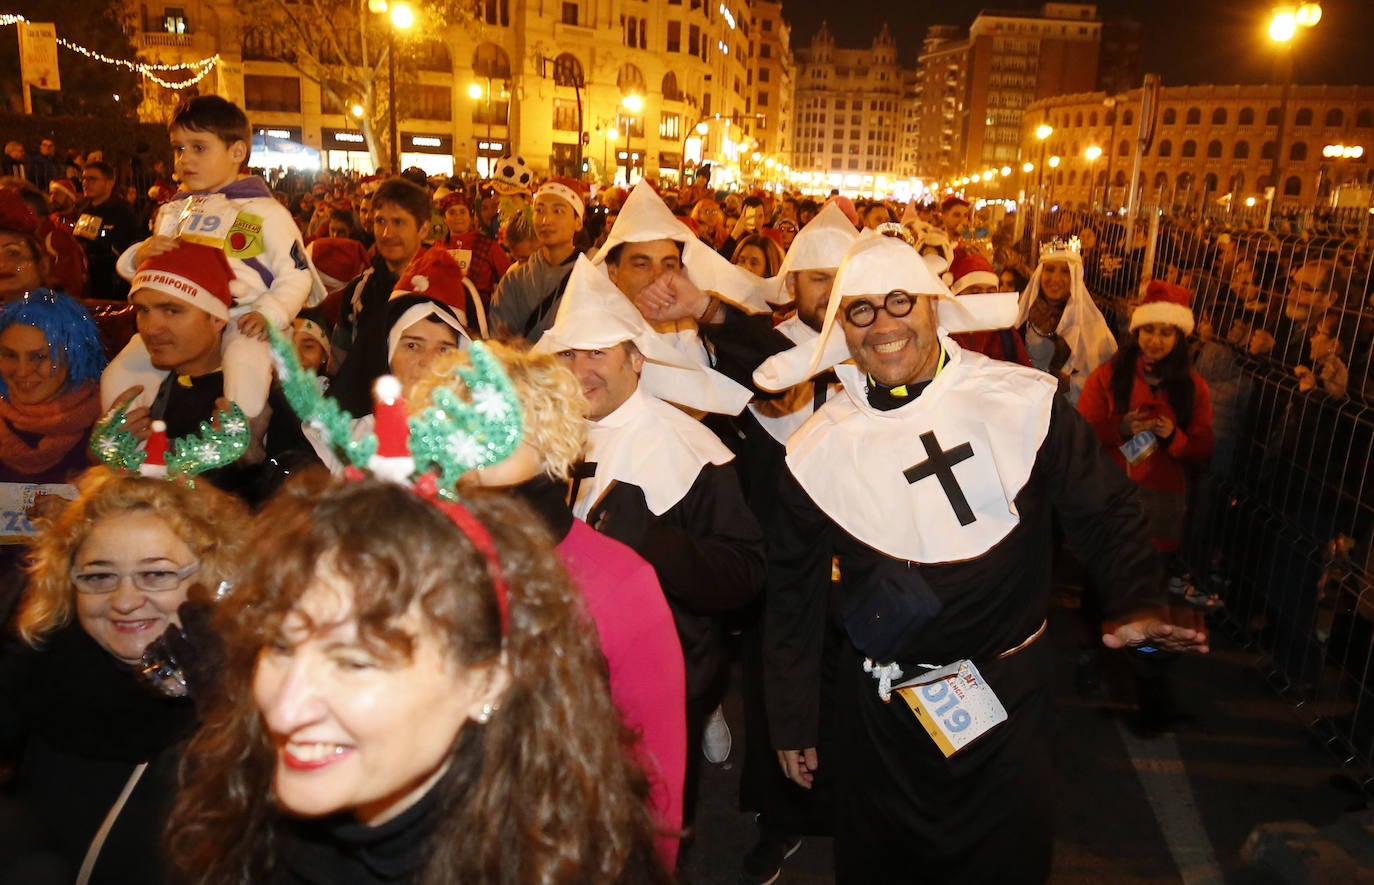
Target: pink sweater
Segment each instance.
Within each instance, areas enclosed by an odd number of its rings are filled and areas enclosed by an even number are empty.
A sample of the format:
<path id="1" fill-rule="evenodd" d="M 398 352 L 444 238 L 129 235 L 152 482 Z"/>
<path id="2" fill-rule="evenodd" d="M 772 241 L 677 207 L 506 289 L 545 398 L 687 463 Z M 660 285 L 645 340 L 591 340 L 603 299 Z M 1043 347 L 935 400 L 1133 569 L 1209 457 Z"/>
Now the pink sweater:
<path id="1" fill-rule="evenodd" d="M 675 867 L 681 829 L 686 758 L 685 666 L 675 624 L 653 568 L 627 546 L 591 529 L 585 522 L 575 519 L 567 536 L 556 546 L 563 564 L 581 592 L 596 627 L 607 663 L 611 695 L 626 725 L 641 736 L 636 755 L 651 782 L 651 804 L 662 834 L 658 840 L 658 850 L 669 871 Z"/>

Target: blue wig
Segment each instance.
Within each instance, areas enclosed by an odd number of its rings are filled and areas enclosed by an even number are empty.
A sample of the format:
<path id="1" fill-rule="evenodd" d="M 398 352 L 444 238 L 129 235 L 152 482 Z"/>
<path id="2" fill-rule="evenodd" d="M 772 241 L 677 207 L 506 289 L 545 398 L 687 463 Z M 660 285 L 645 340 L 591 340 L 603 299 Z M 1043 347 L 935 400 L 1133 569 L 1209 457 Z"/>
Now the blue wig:
<path id="1" fill-rule="evenodd" d="M 86 310 L 70 296 L 52 290 L 40 288 L 32 291 L 23 298 L 0 307 L 0 333 L 14 324 L 33 326 L 43 333 L 49 345 L 52 365 L 57 368 L 59 360 L 66 366 L 68 377 L 63 391 L 98 380 L 107 362 L 105 350 L 96 325 Z M 7 384 L 0 377 L 0 397 L 8 397 Z"/>

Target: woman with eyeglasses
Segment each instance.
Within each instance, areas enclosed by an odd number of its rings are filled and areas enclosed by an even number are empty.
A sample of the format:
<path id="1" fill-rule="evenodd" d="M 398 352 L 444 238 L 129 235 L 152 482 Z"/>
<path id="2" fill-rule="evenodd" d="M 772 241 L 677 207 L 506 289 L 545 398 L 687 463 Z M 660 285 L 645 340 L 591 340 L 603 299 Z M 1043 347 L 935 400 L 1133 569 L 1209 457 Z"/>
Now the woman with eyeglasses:
<path id="1" fill-rule="evenodd" d="M 164 696 L 140 673 L 146 648 L 180 620 L 191 588 L 215 588 L 230 576 L 243 547 L 247 515 L 240 502 L 206 484 L 196 488 L 152 478 L 118 476 L 97 467 L 81 478 L 79 497 L 35 539 L 29 583 L 14 624 L 18 640 L 0 650 L 0 759 L 13 773 L 0 792 L 0 883 L 158 883 L 164 881 L 160 834 L 175 788 L 180 743 L 194 732 L 198 720 L 191 699 Z"/>

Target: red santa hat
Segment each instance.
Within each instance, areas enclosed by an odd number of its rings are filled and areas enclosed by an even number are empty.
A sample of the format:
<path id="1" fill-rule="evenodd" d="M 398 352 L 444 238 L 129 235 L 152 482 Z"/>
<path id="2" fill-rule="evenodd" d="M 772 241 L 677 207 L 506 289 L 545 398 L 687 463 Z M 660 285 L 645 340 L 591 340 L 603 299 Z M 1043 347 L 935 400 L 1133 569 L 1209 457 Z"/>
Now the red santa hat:
<path id="1" fill-rule="evenodd" d="M 952 207 L 957 206 L 969 207 L 971 205 L 969 201 L 956 194 L 951 194 L 944 199 L 939 206 L 942 213 L 949 211 Z"/>
<path id="2" fill-rule="evenodd" d="M 570 178 L 556 177 L 548 180 L 536 191 L 536 197 L 547 194 L 559 197 L 570 204 L 579 219 L 585 216 L 585 203 L 582 193 L 582 184 Z"/>
<path id="3" fill-rule="evenodd" d="M 857 229 L 861 226 L 861 222 L 857 212 L 852 202 L 849 198 L 842 195 L 836 195 L 827 199 L 827 205 L 832 203 L 839 207 L 845 216 Z"/>
<path id="4" fill-rule="evenodd" d="M 446 193 L 437 200 L 436 207 L 439 212 L 443 213 L 454 206 L 463 206 L 471 211 L 473 207 L 471 202 L 463 191 L 459 190 L 454 190 Z"/>
<path id="5" fill-rule="evenodd" d="M 159 420 L 154 420 L 150 426 L 150 433 L 145 445 L 145 459 L 139 470 L 140 476 L 161 478 L 166 476 L 167 470 L 165 458 L 169 447 L 166 422 Z"/>
<path id="6" fill-rule="evenodd" d="M 307 247 L 307 252 L 328 293 L 332 295 L 365 270 L 369 263 L 367 252 L 361 243 L 350 238 L 334 237 L 324 237 L 313 240 Z"/>
<path id="7" fill-rule="evenodd" d="M 468 298 L 473 297 L 461 267 L 450 251 L 441 247 L 435 247 L 419 252 L 404 269 L 390 296 L 392 300 L 408 295 L 416 295 L 451 306 L 461 314 L 466 310 Z"/>
<path id="8" fill-rule="evenodd" d="M 1192 292 L 1184 287 L 1158 280 L 1151 280 L 1147 286 L 1144 298 L 1131 315 L 1130 332 L 1146 324 L 1166 324 L 1178 327 L 1185 336 L 1193 334 L 1195 321 L 1191 306 Z"/>
<path id="9" fill-rule="evenodd" d="M 951 287 L 954 294 L 958 295 L 970 287 L 987 285 L 999 287 L 1001 282 L 989 262 L 980 254 L 973 250 L 956 250 L 950 269 L 953 281 Z"/>
<path id="10" fill-rule="evenodd" d="M 72 199 L 79 199 L 80 195 L 79 191 L 75 183 L 71 179 L 65 178 L 55 178 L 50 180 L 49 185 L 49 193 L 54 189 L 59 189 L 65 191 Z"/>
<path id="11" fill-rule="evenodd" d="M 233 271 L 222 249 L 196 243 L 181 242 L 176 248 L 149 258 L 140 265 L 131 282 L 131 294 L 143 289 L 149 289 L 182 299 L 221 320 L 228 320 L 230 307 L 233 301 L 229 283 L 234 279 Z"/>

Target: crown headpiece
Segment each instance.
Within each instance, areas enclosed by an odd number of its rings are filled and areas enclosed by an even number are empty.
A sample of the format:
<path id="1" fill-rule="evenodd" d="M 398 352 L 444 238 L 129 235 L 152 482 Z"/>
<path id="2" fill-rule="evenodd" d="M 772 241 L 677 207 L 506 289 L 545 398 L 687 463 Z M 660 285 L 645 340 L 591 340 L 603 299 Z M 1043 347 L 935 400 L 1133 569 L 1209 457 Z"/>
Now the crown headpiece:
<path id="1" fill-rule="evenodd" d="M 1043 244 L 1040 250 L 1040 258 L 1042 262 L 1048 260 L 1058 260 L 1081 261 L 1081 241 L 1076 235 L 1068 238 L 1061 238 L 1057 237 Z"/>

